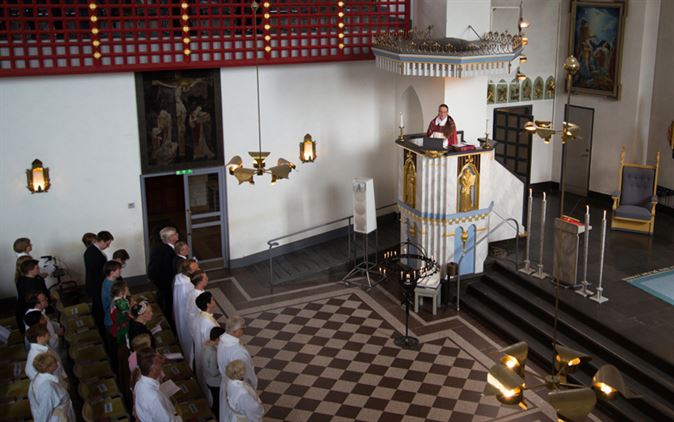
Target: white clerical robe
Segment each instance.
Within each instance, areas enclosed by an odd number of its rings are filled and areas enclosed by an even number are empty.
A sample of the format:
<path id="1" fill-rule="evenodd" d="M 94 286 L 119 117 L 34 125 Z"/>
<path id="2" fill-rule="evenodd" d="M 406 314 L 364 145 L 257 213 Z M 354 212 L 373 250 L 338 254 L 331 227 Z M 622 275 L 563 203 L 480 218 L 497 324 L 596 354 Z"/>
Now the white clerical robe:
<path id="1" fill-rule="evenodd" d="M 228 380 L 226 389 L 227 405 L 232 412 L 234 417 L 241 415 L 246 417 L 248 422 L 261 422 L 264 414 L 264 408 L 256 392 L 247 382 L 240 380 Z"/>
<path id="2" fill-rule="evenodd" d="M 134 407 L 136 415 L 136 419 L 142 422 L 177 422 L 182 421 L 181 417 L 176 415 L 176 411 L 170 399 L 163 393 L 159 389 L 159 382 L 152 378 L 145 376 L 141 376 L 134 388 Z"/>
<path id="3" fill-rule="evenodd" d="M 45 352 L 50 352 L 57 359 L 58 367 L 54 373 L 54 374 L 64 387 L 67 386 L 67 375 L 63 369 L 62 363 L 57 353 L 52 350 L 47 346 L 36 343 L 31 343 L 26 362 L 25 371 L 26 374 L 31 381 L 39 374 L 33 365 L 33 362 L 36 356 Z"/>
<path id="4" fill-rule="evenodd" d="M 218 325 L 212 314 L 205 311 L 201 311 L 198 316 L 195 322 L 193 334 L 194 334 L 195 356 L 196 375 L 200 385 L 209 402 L 209 406 L 211 406 L 213 398 L 211 395 L 207 385 L 207 375 L 205 369 L 207 365 L 205 361 L 206 357 L 203 352 L 206 347 L 205 343 L 210 340 L 210 330 Z"/>
<path id="5" fill-rule="evenodd" d="M 44 422 L 75 422 L 76 418 L 72 403 L 66 389 L 60 383 L 57 377 L 49 373 L 38 373 L 31 381 L 28 394 L 32 416 L 35 421 Z"/>
<path id="6" fill-rule="evenodd" d="M 180 273 L 175 276 L 174 285 L 173 308 L 177 334 L 185 360 L 191 369 L 193 369 L 194 349 L 191 327 L 188 311 L 190 306 L 196 306 L 188 302 L 188 298 L 191 298 L 191 294 L 194 290 L 194 286 L 187 275 Z"/>
<path id="7" fill-rule="evenodd" d="M 241 360 L 245 366 L 244 380 L 251 386 L 253 390 L 257 390 L 257 378 L 251 356 L 245 347 L 240 342 L 239 338 L 230 335 L 226 333 L 220 337 L 217 350 L 217 354 L 218 366 L 221 374 L 220 397 L 220 409 L 219 422 L 231 420 L 232 415 L 227 406 L 221 405 L 227 402 L 227 385 L 226 368 L 229 363 L 235 360 Z"/>

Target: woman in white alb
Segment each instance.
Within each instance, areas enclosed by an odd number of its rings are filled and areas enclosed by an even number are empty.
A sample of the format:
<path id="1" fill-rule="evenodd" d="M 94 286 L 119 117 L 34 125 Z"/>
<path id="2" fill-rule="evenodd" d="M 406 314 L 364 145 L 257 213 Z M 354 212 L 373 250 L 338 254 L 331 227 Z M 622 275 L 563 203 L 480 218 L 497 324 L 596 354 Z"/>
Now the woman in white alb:
<path id="1" fill-rule="evenodd" d="M 76 419 L 72 403 L 67 391 L 61 384 L 59 379 L 54 374 L 60 366 L 52 352 L 46 352 L 36 355 L 32 363 L 38 374 L 31 381 L 28 393 L 31 410 L 34 420 L 41 422 L 75 422 Z"/>
<path id="2" fill-rule="evenodd" d="M 226 371 L 227 379 L 226 390 L 227 406 L 221 405 L 221 407 L 227 407 L 230 420 L 223 422 L 236 421 L 240 416 L 245 416 L 248 422 L 257 422 L 261 421 L 264 414 L 264 409 L 260 400 L 252 386 L 244 379 L 246 371 L 246 366 L 242 360 L 234 360 L 227 365 Z"/>

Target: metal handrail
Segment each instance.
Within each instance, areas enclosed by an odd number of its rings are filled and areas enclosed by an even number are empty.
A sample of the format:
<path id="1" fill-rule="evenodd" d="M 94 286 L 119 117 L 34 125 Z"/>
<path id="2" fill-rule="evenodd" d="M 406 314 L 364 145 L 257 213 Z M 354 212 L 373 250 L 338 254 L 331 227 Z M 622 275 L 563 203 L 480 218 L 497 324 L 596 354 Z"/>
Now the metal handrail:
<path id="1" fill-rule="evenodd" d="M 520 232 L 519 227 L 519 222 L 514 218 L 509 218 L 505 219 L 500 215 L 496 211 L 492 210 L 502 221 L 492 229 L 488 229 L 487 233 L 480 239 L 467 249 L 464 249 L 457 263 L 457 282 L 456 311 L 460 312 L 460 293 L 461 281 L 460 266 L 467 253 L 474 249 L 483 241 L 488 238 L 490 233 L 505 224 L 511 221 L 515 223 L 516 237 L 515 235 L 516 245 L 516 268 L 518 267 L 519 261 L 519 236 Z"/>
<path id="2" fill-rule="evenodd" d="M 348 216 L 337 219 L 318 225 L 285 235 L 274 238 L 267 241 L 269 258 L 269 265 L 270 277 L 269 281 L 270 285 L 273 285 L 273 257 L 272 248 L 279 245 L 278 241 L 321 228 L 344 221 L 348 221 L 347 227 L 348 227 L 347 245 L 348 251 L 348 256 L 351 257 L 351 234 L 352 228 L 351 220 L 353 219 L 353 215 Z M 398 205 L 397 202 L 376 208 L 375 212 Z"/>

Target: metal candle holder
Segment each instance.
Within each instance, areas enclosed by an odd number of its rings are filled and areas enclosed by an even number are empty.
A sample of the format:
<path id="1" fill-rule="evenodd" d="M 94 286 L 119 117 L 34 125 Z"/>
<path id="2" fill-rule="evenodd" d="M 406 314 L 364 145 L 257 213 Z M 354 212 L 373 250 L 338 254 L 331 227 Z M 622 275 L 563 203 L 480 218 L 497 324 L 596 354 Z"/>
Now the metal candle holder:
<path id="1" fill-rule="evenodd" d="M 539 257 L 539 262 L 537 266 L 538 270 L 532 275 L 542 280 L 548 277 L 548 274 L 543 271 L 544 266 L 543 262 L 544 262 L 543 254 L 544 248 L 545 232 L 546 214 L 547 202 L 546 198 L 546 194 L 547 193 L 543 192 L 542 206 L 541 213 L 540 234 Z"/>
<path id="2" fill-rule="evenodd" d="M 607 222 L 606 217 L 606 211 L 604 210 L 602 222 L 601 233 L 601 242 L 600 263 L 599 278 L 597 290 L 596 295 L 590 297 L 590 299 L 600 304 L 608 301 L 608 298 L 602 296 L 603 290 L 602 286 L 603 274 L 604 257 L 605 249 L 606 227 Z"/>
<path id="3" fill-rule="evenodd" d="M 402 291 L 405 308 L 406 319 L 405 324 L 405 334 L 395 338 L 394 343 L 398 346 L 404 348 L 416 348 L 419 343 L 418 339 L 409 335 L 409 320 L 410 306 L 414 298 L 414 293 L 419 279 L 440 271 L 436 261 L 426 256 L 425 250 L 419 245 L 410 241 L 406 241 L 401 246 L 400 250 L 407 250 L 403 253 L 400 253 L 396 250 L 385 252 L 380 270 L 383 275 L 399 279 L 400 286 Z M 420 263 L 419 267 L 409 265 L 413 260 Z M 411 247 L 416 249 L 419 253 L 408 253 Z"/>
<path id="4" fill-rule="evenodd" d="M 581 288 L 575 291 L 575 293 L 585 297 L 588 297 L 594 293 L 587 288 L 591 285 L 587 280 L 588 261 L 589 241 L 590 232 L 591 228 L 590 225 L 590 221 L 589 206 L 586 206 L 586 211 L 584 225 L 584 259 L 583 278 L 581 282 Z"/>
<path id="5" fill-rule="evenodd" d="M 532 193 L 532 189 L 529 189 L 528 205 L 527 212 L 527 221 L 526 225 L 527 229 L 526 248 L 526 255 L 524 261 L 524 267 L 520 268 L 519 271 L 528 275 L 530 275 L 535 271 L 530 265 L 530 245 L 532 233 L 532 224 L 531 226 L 532 218 L 533 198 Z"/>

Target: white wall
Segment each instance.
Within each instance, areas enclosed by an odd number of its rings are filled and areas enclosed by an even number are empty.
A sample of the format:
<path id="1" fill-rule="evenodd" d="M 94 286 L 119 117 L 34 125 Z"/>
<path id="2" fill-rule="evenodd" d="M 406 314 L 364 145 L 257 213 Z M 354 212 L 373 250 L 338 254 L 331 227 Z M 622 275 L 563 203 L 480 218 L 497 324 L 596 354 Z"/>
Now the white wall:
<path id="1" fill-rule="evenodd" d="M 1 231 L 4 247 L 0 249 L 0 298 L 15 295 L 12 278 L 15 258 L 10 246 L 15 238 L 24 236 L 32 238 L 36 254 L 58 255 L 68 267 L 74 279 L 83 280 L 81 234 L 88 231 L 110 230 L 116 238 L 111 249 L 127 248 L 132 258 L 124 272 L 127 277 L 145 273 L 135 88 L 133 74 L 103 74 L 97 75 L 0 79 L 2 138 L 0 164 L 3 180 L 0 190 L 4 205 Z M 255 186 L 237 185 L 234 178 L 227 176 L 227 186 L 231 258 L 236 259 L 265 250 L 268 239 L 352 214 L 351 179 L 357 176 L 374 176 L 377 204 L 381 206 L 395 202 L 396 167 L 394 142 L 397 124 L 395 75 L 377 70 L 371 61 L 264 67 L 260 69 L 263 148 L 272 152 L 270 166 L 281 156 L 298 164 L 290 179 L 271 186 L 269 176 L 257 178 Z M 257 149 L 257 118 L 254 68 L 221 69 L 225 153 L 227 159 L 236 153 L 250 161 L 246 152 Z M 50 169 L 54 187 L 46 194 L 32 195 L 25 188 L 25 172 L 34 158 L 40 158 Z M 299 143 L 308 131 L 318 142 L 318 160 L 312 164 L 299 164 Z M 135 209 L 127 209 L 130 202 L 135 202 Z"/>
<path id="2" fill-rule="evenodd" d="M 674 25 L 670 25 L 674 20 L 674 1 L 661 1 L 660 19 L 664 24 L 659 25 L 658 36 L 653 98 L 652 100 L 648 155 L 648 163 L 655 163 L 655 154 L 659 151 L 661 155 L 659 184 L 670 189 L 674 189 L 674 161 L 671 148 L 667 138 L 667 129 L 674 119 L 674 113 L 672 109 L 672 101 L 674 97 L 674 81 L 671 70 L 674 66 Z"/>
<path id="3" fill-rule="evenodd" d="M 289 180 L 283 180 L 271 187 L 269 176 L 256 178 L 256 185 L 237 185 L 235 179 L 228 176 L 227 186 L 231 258 L 236 259 L 265 250 L 269 239 L 352 214 L 352 178 L 359 176 L 374 177 L 377 207 L 395 202 L 397 169 L 395 140 L 398 121 L 396 111 L 396 76 L 376 69 L 372 61 L 335 64 L 309 64 L 286 66 L 272 66 L 260 68 L 260 79 L 263 150 L 271 151 L 270 166 L 280 156 L 297 163 L 297 171 L 292 173 Z M 232 155 L 240 155 L 248 162 L 247 151 L 257 149 L 257 119 L 255 105 L 255 68 L 232 68 L 221 70 L 225 148 L 226 160 Z M 317 142 L 317 161 L 311 165 L 298 163 L 299 143 L 308 131 Z"/>
<path id="4" fill-rule="evenodd" d="M 630 162 L 641 162 L 645 160 L 650 127 L 650 112 L 653 84 L 659 15 L 660 0 L 631 0 L 629 5 L 624 32 L 621 78 L 622 88 L 620 98 L 616 100 L 603 97 L 586 95 L 573 95 L 571 100 L 572 104 L 596 109 L 595 113 L 590 182 L 590 190 L 602 193 L 609 194 L 615 191 L 621 146 L 625 146 L 627 151 L 626 160 Z M 559 39 L 558 67 L 568 54 L 568 29 L 570 14 L 563 12 L 561 22 L 562 34 Z M 561 142 L 556 142 L 553 163 L 553 180 L 559 181 L 561 155 Z M 564 95 L 558 95 L 556 99 L 555 116 L 555 126 L 559 127 L 563 118 L 563 112 L 566 99 Z M 557 79 L 558 87 L 563 90 L 564 72 L 559 71 Z M 568 11 L 568 0 L 565 0 L 561 10 Z"/>
<path id="5" fill-rule="evenodd" d="M 82 272 L 84 247 L 80 239 L 84 232 L 112 231 L 115 239 L 109 252 L 123 247 L 132 255 L 124 274 L 130 276 L 144 273 L 144 259 L 140 188 L 140 163 L 138 149 L 138 135 L 133 74 L 103 74 L 70 76 L 0 79 L 0 126 L 2 130 L 0 160 L 0 196 L 3 200 L 0 236 L 2 243 L 0 250 L 0 298 L 16 295 L 13 279 L 16 258 L 12 250 L 12 242 L 19 237 L 30 237 L 34 246 L 34 256 L 55 255 L 62 259 L 75 279 L 83 280 Z M 25 171 L 35 158 L 40 158 L 49 169 L 53 184 L 48 193 L 31 195 L 25 186 Z M 135 202 L 135 209 L 127 209 L 130 202 Z"/>
<path id="6" fill-rule="evenodd" d="M 523 5 L 523 16 L 530 26 L 524 31 L 529 40 L 529 44 L 525 47 L 524 52 L 528 59 L 526 63 L 520 66 L 522 72 L 529 76 L 533 82 L 538 75 L 545 81 L 549 75 L 556 76 L 559 68 L 556 64 L 559 34 L 561 0 L 547 0 L 543 3 L 539 0 L 524 0 Z M 553 146 L 544 144 L 538 137 L 534 136 L 532 144 L 532 158 L 530 179 L 532 183 L 546 182 L 554 179 L 552 171 L 553 167 Z M 520 0 L 492 0 L 490 29 L 501 32 L 507 30 L 511 33 L 516 33 L 518 24 Z M 493 124 L 493 108 L 527 105 L 532 105 L 532 113 L 536 120 L 553 120 L 555 100 L 548 100 L 524 101 L 515 103 L 491 104 L 487 105 L 487 116 L 490 128 Z M 508 75 L 490 78 L 496 85 L 502 78 L 509 83 L 516 75 L 517 67 L 513 65 L 512 72 Z M 486 86 L 484 90 L 486 96 Z"/>

